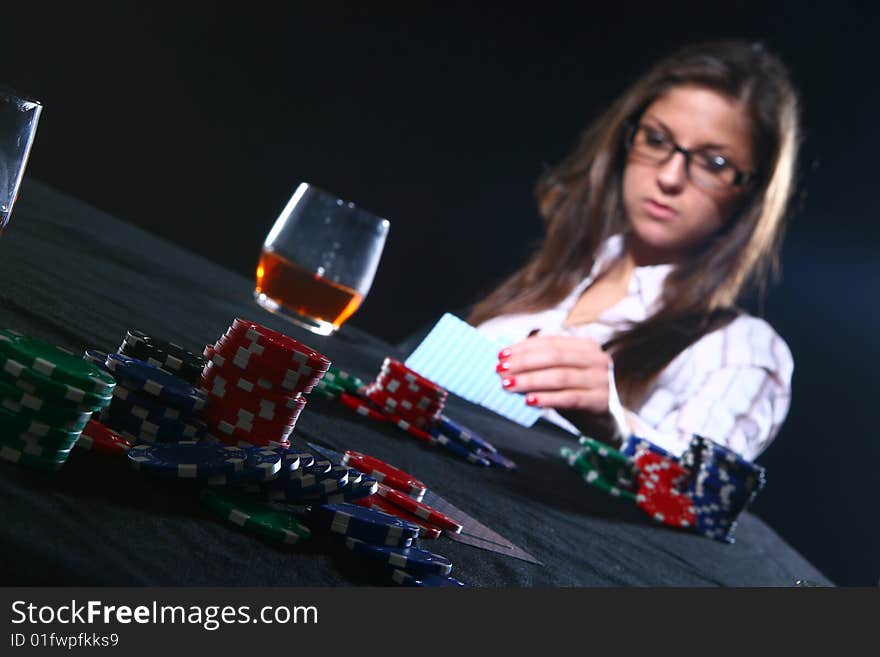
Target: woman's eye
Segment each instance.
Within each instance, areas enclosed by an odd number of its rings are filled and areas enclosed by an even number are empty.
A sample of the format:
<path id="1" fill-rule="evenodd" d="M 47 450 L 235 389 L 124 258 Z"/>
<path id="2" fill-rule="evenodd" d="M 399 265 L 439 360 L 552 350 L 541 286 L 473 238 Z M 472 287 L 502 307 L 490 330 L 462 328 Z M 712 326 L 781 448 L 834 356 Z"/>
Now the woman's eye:
<path id="1" fill-rule="evenodd" d="M 666 136 L 662 133 L 646 130 L 645 133 L 645 139 L 647 144 L 654 146 L 662 146 L 666 145 L 669 141 Z"/>
<path id="2" fill-rule="evenodd" d="M 703 154 L 696 158 L 701 167 L 711 172 L 721 172 L 728 168 L 730 165 L 726 158 L 720 155 Z"/>

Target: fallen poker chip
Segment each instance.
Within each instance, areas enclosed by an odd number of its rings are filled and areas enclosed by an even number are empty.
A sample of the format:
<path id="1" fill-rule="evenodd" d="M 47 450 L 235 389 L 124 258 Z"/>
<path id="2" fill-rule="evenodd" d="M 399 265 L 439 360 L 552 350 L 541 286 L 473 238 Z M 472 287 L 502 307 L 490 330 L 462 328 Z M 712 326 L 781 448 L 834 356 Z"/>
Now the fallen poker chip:
<path id="1" fill-rule="evenodd" d="M 241 448 L 206 442 L 186 442 L 151 445 L 136 445 L 128 452 L 128 458 L 134 468 L 158 477 L 190 479 L 205 478 L 213 475 L 230 474 L 242 470 L 246 455 L 245 449 Z"/>
<path id="2" fill-rule="evenodd" d="M 98 453 L 112 455 L 123 455 L 128 453 L 132 446 L 131 442 L 99 421 L 92 419 L 85 427 L 76 443 L 78 448 Z"/>
<path id="3" fill-rule="evenodd" d="M 106 372 L 81 358 L 75 354 L 45 341 L 10 330 L 0 330 L 0 352 L 33 371 L 53 381 L 70 385 L 89 393 L 108 396 L 116 385 L 115 379 Z"/>
<path id="4" fill-rule="evenodd" d="M 470 463 L 486 467 L 491 466 L 491 461 L 483 456 L 478 452 L 472 451 L 459 443 L 449 439 L 443 434 L 434 434 L 434 439 L 436 444 L 442 447 L 447 451 Z"/>
<path id="5" fill-rule="evenodd" d="M 313 507 L 312 516 L 317 525 L 331 533 L 359 539 L 372 544 L 401 547 L 410 547 L 419 532 L 419 526 L 386 513 L 348 503 L 330 504 Z"/>
<path id="6" fill-rule="evenodd" d="M 423 483 L 408 473 L 378 459 L 356 451 L 348 450 L 343 455 L 342 460 L 343 464 L 357 469 L 380 482 L 411 495 L 421 496 L 427 491 L 427 486 Z"/>
<path id="7" fill-rule="evenodd" d="M 384 414 L 373 408 L 366 402 L 345 392 L 341 392 L 338 396 L 339 401 L 359 415 L 378 421 L 383 422 L 388 421 L 388 417 Z"/>
<path id="8" fill-rule="evenodd" d="M 201 499 L 205 505 L 221 517 L 245 530 L 285 544 L 297 544 L 311 538 L 311 530 L 298 522 L 294 515 L 245 494 L 233 490 L 206 488 L 201 492 Z"/>
<path id="9" fill-rule="evenodd" d="M 484 451 L 493 453 L 497 452 L 497 448 L 471 430 L 441 414 L 433 430 L 446 436 L 474 450 L 480 449 Z"/>
<path id="10" fill-rule="evenodd" d="M 476 453 L 489 462 L 491 466 L 498 467 L 510 471 L 518 469 L 516 462 L 499 452 L 487 452 L 478 449 Z"/>
<path id="11" fill-rule="evenodd" d="M 433 575 L 446 576 L 451 572 L 453 565 L 448 558 L 423 549 L 413 547 L 407 548 L 401 548 L 373 545 L 351 537 L 346 537 L 344 543 L 346 549 L 363 558 L 404 571 L 410 575 L 423 576 Z"/>
<path id="12" fill-rule="evenodd" d="M 449 576 L 431 575 L 419 576 L 413 575 L 405 571 L 398 569 L 392 569 L 389 573 L 389 578 L 393 583 L 401 586 L 416 587 L 465 587 L 466 585 L 461 581 Z"/>
<path id="13" fill-rule="evenodd" d="M 422 502 L 418 501 L 400 491 L 381 485 L 378 488 L 378 495 L 386 499 L 391 503 L 440 528 L 460 534 L 464 526 L 447 515 Z"/>
<path id="14" fill-rule="evenodd" d="M 673 488 L 640 486 L 636 498 L 637 505 L 654 520 L 678 528 L 689 528 L 694 527 L 697 521 L 694 503 L 689 496 L 678 491 Z"/>
<path id="15" fill-rule="evenodd" d="M 442 533 L 441 529 L 416 516 L 400 507 L 393 504 L 386 499 L 376 494 L 353 501 L 357 505 L 377 510 L 410 522 L 419 526 L 419 537 L 423 539 L 434 540 L 438 539 Z"/>

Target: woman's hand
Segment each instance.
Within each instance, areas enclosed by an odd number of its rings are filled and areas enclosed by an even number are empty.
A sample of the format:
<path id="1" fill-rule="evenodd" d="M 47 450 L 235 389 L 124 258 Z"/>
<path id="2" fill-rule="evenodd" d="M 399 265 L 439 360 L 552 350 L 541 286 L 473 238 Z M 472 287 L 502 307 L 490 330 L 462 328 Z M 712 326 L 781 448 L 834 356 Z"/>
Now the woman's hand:
<path id="1" fill-rule="evenodd" d="M 497 369 L 505 389 L 514 392 L 526 393 L 526 403 L 533 406 L 572 410 L 596 414 L 606 414 L 609 410 L 609 368 L 611 359 L 594 339 L 565 336 L 543 336 L 539 335 L 517 343 L 500 351 Z"/>

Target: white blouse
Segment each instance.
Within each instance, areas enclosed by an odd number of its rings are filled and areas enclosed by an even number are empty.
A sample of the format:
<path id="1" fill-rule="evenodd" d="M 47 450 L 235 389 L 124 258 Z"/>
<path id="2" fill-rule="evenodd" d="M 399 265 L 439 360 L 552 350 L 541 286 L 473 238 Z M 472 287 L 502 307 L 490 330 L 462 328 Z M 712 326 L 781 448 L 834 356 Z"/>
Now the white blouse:
<path id="1" fill-rule="evenodd" d="M 610 409 L 623 435 L 636 434 L 676 454 L 686 451 L 693 434 L 698 434 L 728 447 L 749 459 L 755 459 L 775 438 L 789 410 L 793 361 L 789 347 L 765 320 L 742 314 L 726 326 L 706 334 L 672 360 L 662 372 L 638 409 L 624 409 L 620 403 L 611 370 Z M 515 344 L 537 328 L 543 333 L 590 337 L 601 345 L 628 323 L 644 321 L 654 312 L 662 294 L 663 284 L 673 265 L 635 267 L 626 296 L 592 323 L 568 327 L 563 324 L 583 291 L 623 253 L 623 236 L 616 235 L 605 242 L 589 275 L 557 306 L 543 311 L 494 317 L 478 326 L 478 330 L 492 337 L 502 337 Z M 545 418 L 576 434 L 580 432 L 553 409 L 545 409 Z"/>

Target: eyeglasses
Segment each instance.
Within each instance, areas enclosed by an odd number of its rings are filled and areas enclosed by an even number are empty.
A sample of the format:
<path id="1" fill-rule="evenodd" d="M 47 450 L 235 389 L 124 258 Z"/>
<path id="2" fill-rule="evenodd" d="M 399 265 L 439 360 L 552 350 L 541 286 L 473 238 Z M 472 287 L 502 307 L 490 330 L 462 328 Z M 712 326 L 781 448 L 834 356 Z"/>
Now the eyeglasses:
<path id="1" fill-rule="evenodd" d="M 734 167 L 727 158 L 708 149 L 693 150 L 684 148 L 674 142 L 668 134 L 661 129 L 641 124 L 635 125 L 629 124 L 627 132 L 626 147 L 632 155 L 657 164 L 664 164 L 676 153 L 682 153 L 685 158 L 685 170 L 689 180 L 695 184 L 706 189 L 724 189 L 744 186 L 754 179 L 756 172 L 743 172 Z"/>

